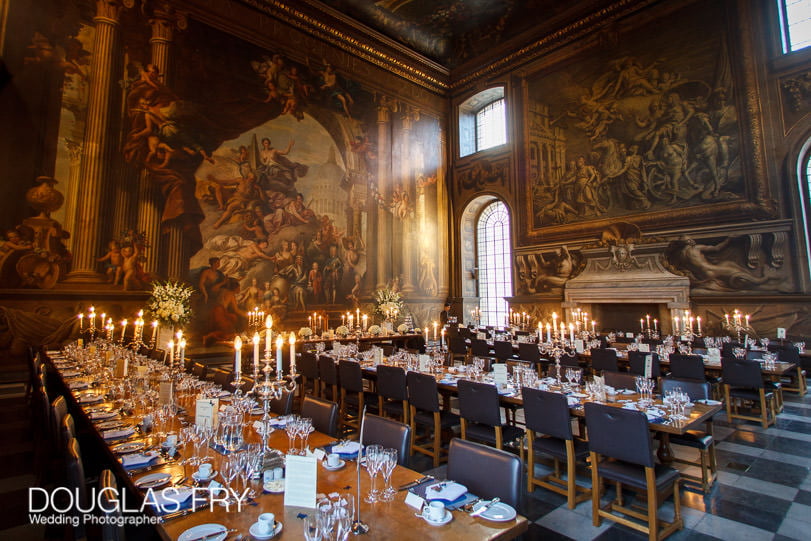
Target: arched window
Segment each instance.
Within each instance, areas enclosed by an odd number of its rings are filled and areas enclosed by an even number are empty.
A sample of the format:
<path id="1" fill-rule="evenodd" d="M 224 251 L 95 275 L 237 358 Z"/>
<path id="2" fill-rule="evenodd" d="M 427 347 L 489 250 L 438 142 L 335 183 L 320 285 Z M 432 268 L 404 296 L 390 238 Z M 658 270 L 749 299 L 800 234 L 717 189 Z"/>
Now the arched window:
<path id="1" fill-rule="evenodd" d="M 505 326 L 508 315 L 508 305 L 504 297 L 512 295 L 510 224 L 509 210 L 502 201 L 497 200 L 484 207 L 477 221 L 476 235 L 480 308 L 481 312 L 481 323 L 485 325 L 498 326 Z"/>
<path id="2" fill-rule="evenodd" d="M 477 152 L 507 144 L 507 112 L 505 98 L 504 87 L 495 87 L 478 93 L 464 101 L 458 108 L 459 118 L 459 151 L 460 157 L 468 156 Z"/>
<path id="3" fill-rule="evenodd" d="M 787 54 L 811 46 L 811 0 L 778 0 L 778 5 L 781 29 L 783 52 Z"/>

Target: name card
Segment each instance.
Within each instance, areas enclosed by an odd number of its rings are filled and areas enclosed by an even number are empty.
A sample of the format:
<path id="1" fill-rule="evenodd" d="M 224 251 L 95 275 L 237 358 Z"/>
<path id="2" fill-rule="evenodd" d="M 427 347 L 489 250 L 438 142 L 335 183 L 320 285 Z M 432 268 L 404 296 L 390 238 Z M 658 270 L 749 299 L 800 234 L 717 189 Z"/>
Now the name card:
<path id="1" fill-rule="evenodd" d="M 645 363 L 644 374 L 645 378 L 651 378 L 652 372 L 653 356 L 652 354 L 648 354 L 645 358 Z"/>
<path id="2" fill-rule="evenodd" d="M 315 508 L 316 504 L 317 482 L 317 459 L 313 456 L 306 456 L 286 455 L 286 480 L 284 498 L 284 505 L 311 508 Z"/>
<path id="3" fill-rule="evenodd" d="M 199 426 L 210 426 L 212 427 L 217 425 L 217 414 L 219 407 L 219 399 L 212 399 L 204 398 L 196 400 L 195 419 L 195 423 Z"/>
<path id="4" fill-rule="evenodd" d="M 159 387 L 159 405 L 168 405 L 172 404 L 173 392 L 173 382 L 160 382 Z"/>
<path id="5" fill-rule="evenodd" d="M 424 354 L 420 354 L 419 357 L 419 371 L 424 372 L 429 370 L 430 368 L 430 358 L 429 356 Z"/>
<path id="6" fill-rule="evenodd" d="M 481 332 L 478 332 L 477 335 L 477 339 L 481 340 L 485 340 L 486 338 L 486 334 Z"/>
<path id="7" fill-rule="evenodd" d="M 708 348 L 707 353 L 707 357 L 709 362 L 714 363 L 721 363 L 721 353 L 720 349 L 716 348 Z"/>
<path id="8" fill-rule="evenodd" d="M 418 511 L 422 511 L 423 507 L 425 503 L 425 500 L 416 494 L 409 491 L 406 496 L 405 503 L 409 506 L 417 510 Z"/>
<path id="9" fill-rule="evenodd" d="M 651 351 L 650 346 L 650 344 L 646 343 L 641 343 L 639 344 L 638 345 L 638 351 L 645 353 L 649 353 Z"/>
<path id="10" fill-rule="evenodd" d="M 383 352 L 382 348 L 375 348 L 374 353 L 374 361 L 375 367 L 383 362 Z"/>
<path id="11" fill-rule="evenodd" d="M 495 385 L 506 385 L 508 380 L 507 365 L 503 363 L 493 364 L 493 377 Z"/>
<path id="12" fill-rule="evenodd" d="M 776 337 L 779 339 L 785 339 L 786 337 L 786 329 L 784 328 L 777 328 L 776 333 Z"/>
<path id="13" fill-rule="evenodd" d="M 584 342 L 582 339 L 575 339 L 574 344 L 575 344 L 575 348 L 577 353 L 584 353 L 585 349 Z"/>
<path id="14" fill-rule="evenodd" d="M 128 358 L 120 358 L 116 360 L 115 371 L 115 375 L 114 377 L 118 378 L 122 378 L 127 377 L 128 373 Z"/>
<path id="15" fill-rule="evenodd" d="M 633 338 L 635 337 L 634 333 L 630 332 L 626 332 L 625 335 L 626 338 Z"/>

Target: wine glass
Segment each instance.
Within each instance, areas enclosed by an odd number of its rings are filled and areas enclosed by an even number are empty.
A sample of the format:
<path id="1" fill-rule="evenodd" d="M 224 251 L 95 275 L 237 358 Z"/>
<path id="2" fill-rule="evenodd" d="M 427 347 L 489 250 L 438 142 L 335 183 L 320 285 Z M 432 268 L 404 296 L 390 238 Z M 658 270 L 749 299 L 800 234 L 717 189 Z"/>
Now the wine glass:
<path id="1" fill-rule="evenodd" d="M 385 482 L 385 488 L 382 493 L 380 499 L 381 501 L 388 502 L 393 501 L 396 491 L 391 486 L 391 476 L 398 460 L 398 451 L 395 449 L 388 448 L 390 449 L 384 449 L 383 454 L 384 459 L 381 468 L 382 469 Z"/>
<path id="2" fill-rule="evenodd" d="M 323 521 L 315 514 L 310 514 L 304 518 L 303 527 L 304 536 L 306 541 L 321 541 L 323 537 Z"/>
<path id="3" fill-rule="evenodd" d="M 288 454 L 297 455 L 298 451 L 295 447 L 295 441 L 297 437 L 298 433 L 298 420 L 297 416 L 292 415 L 288 417 L 285 427 L 285 430 L 288 437 Z"/>
<path id="4" fill-rule="evenodd" d="M 383 446 L 374 444 L 367 446 L 365 455 L 366 467 L 371 479 L 371 486 L 370 491 L 365 500 L 368 503 L 375 503 L 380 501 L 379 492 L 376 486 L 376 479 L 381 467 Z"/>
<path id="5" fill-rule="evenodd" d="M 220 469 L 220 475 L 224 481 L 228 496 L 226 499 L 221 502 L 221 505 L 228 506 L 234 503 L 233 492 L 231 485 L 233 481 L 239 473 L 239 458 L 236 454 L 232 454 L 222 461 Z"/>
<path id="6" fill-rule="evenodd" d="M 301 439 L 301 455 L 306 456 L 309 449 L 308 444 L 309 437 L 310 433 L 314 431 L 312 424 L 312 418 L 300 418 L 300 425 L 299 432 Z"/>

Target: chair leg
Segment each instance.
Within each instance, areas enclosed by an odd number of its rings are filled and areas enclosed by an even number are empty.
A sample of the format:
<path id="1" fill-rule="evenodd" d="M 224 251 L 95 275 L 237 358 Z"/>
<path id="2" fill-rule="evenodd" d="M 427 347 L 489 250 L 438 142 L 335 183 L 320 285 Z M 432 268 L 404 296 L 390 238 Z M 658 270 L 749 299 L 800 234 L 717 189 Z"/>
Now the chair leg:
<path id="1" fill-rule="evenodd" d="M 728 419 L 728 422 L 732 422 L 732 407 L 730 397 L 730 388 L 728 384 L 723 384 L 724 392 L 724 400 Z"/>
<path id="2" fill-rule="evenodd" d="M 410 416 L 411 436 L 411 453 L 414 454 L 414 448 L 416 441 L 416 428 L 415 415 L 416 409 L 414 406 L 410 406 L 410 413 L 409 418 Z"/>
<path id="3" fill-rule="evenodd" d="M 494 427 L 495 432 L 496 446 L 497 449 L 502 450 L 503 448 L 503 436 L 502 427 L 498 426 Z"/>
<path id="4" fill-rule="evenodd" d="M 769 414 L 769 407 L 768 409 L 765 396 L 765 392 L 762 387 L 759 391 L 760 398 L 761 416 L 761 423 L 763 428 L 768 428 L 769 424 L 768 418 Z M 769 402 L 773 404 L 773 399 Z"/>
<path id="5" fill-rule="evenodd" d="M 403 416 L 402 419 L 403 424 L 408 424 L 409 422 L 408 402 L 405 400 L 403 400 L 402 403 Z"/>
<path id="6" fill-rule="evenodd" d="M 590 458 L 592 473 L 592 504 L 593 526 L 597 527 L 601 526 L 600 505 L 599 475 L 598 472 L 598 455 L 594 452 L 590 452 Z"/>
<path id="7" fill-rule="evenodd" d="M 533 430 L 528 430 L 527 433 L 528 440 L 527 447 L 527 492 L 532 493 L 534 489 L 534 456 L 533 443 L 535 436 Z"/>
<path id="8" fill-rule="evenodd" d="M 658 541 L 658 496 L 656 488 L 655 476 L 654 469 L 649 467 L 645 468 L 646 473 L 647 495 L 648 517 L 649 541 Z"/>
<path id="9" fill-rule="evenodd" d="M 462 440 L 466 440 L 466 426 L 467 422 L 465 418 L 460 418 L 460 437 Z"/>
<path id="10" fill-rule="evenodd" d="M 434 467 L 438 467 L 440 463 L 440 454 L 442 433 L 441 432 L 440 412 L 434 412 L 434 444 L 433 442 L 434 458 L 433 456 Z"/>
<path id="11" fill-rule="evenodd" d="M 566 440 L 567 458 L 567 504 L 569 509 L 574 509 L 576 505 L 576 470 L 574 446 L 573 440 Z"/>

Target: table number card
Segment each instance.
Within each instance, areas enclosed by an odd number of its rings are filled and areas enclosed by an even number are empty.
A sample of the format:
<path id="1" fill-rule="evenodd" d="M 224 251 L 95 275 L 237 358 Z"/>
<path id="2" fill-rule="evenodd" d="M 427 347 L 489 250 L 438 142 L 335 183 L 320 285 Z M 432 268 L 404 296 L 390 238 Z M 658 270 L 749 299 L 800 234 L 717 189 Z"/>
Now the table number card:
<path id="1" fill-rule="evenodd" d="M 219 407 L 219 399 L 212 399 L 204 398 L 196 400 L 195 423 L 199 426 L 217 426 L 217 414 Z"/>
<path id="2" fill-rule="evenodd" d="M 785 339 L 786 337 L 786 329 L 784 328 L 777 328 L 776 333 L 776 338 L 779 339 Z"/>
<path id="3" fill-rule="evenodd" d="M 495 385 L 506 385 L 508 380 L 507 365 L 503 363 L 493 364 L 493 377 Z"/>
<path id="4" fill-rule="evenodd" d="M 171 405 L 173 401 L 173 383 L 170 381 L 166 382 L 160 382 L 159 389 L 159 405 Z"/>
<path id="5" fill-rule="evenodd" d="M 640 343 L 638 346 L 638 351 L 645 353 L 649 353 L 651 351 L 650 348 L 650 344 L 646 343 Z"/>
<path id="6" fill-rule="evenodd" d="M 284 505 L 311 508 L 315 508 L 316 504 L 317 482 L 317 460 L 315 456 L 306 456 L 286 455 L 286 478 L 284 498 Z"/>
<path id="7" fill-rule="evenodd" d="M 574 341 L 576 352 L 579 353 L 584 353 L 585 348 L 583 339 L 575 339 L 575 343 Z"/>
<path id="8" fill-rule="evenodd" d="M 651 378 L 652 372 L 653 357 L 652 354 L 648 354 L 645 358 L 645 362 L 644 375 L 645 378 Z"/>
<path id="9" fill-rule="evenodd" d="M 422 355 L 419 355 L 419 369 L 421 372 L 425 372 L 429 370 L 430 368 L 430 356 L 424 354 L 420 354 Z"/>

